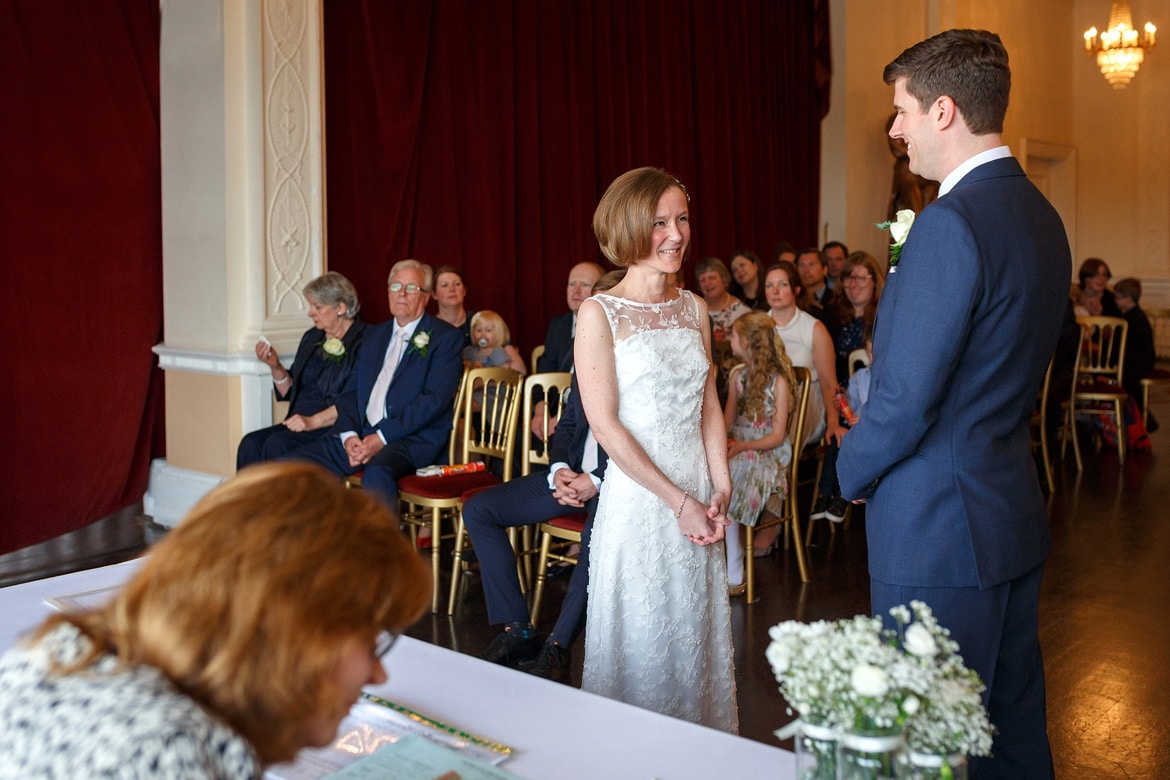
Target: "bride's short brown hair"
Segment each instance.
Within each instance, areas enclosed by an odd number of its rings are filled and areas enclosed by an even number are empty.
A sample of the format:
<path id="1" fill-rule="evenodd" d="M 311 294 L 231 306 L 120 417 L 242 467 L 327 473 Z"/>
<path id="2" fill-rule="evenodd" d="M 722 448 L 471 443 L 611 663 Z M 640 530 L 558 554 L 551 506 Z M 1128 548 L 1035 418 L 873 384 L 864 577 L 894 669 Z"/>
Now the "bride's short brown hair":
<path id="1" fill-rule="evenodd" d="M 675 176 L 659 168 L 643 167 L 626 172 L 614 180 L 603 195 L 595 211 L 592 224 L 602 253 L 614 264 L 620 267 L 627 267 L 650 252 L 654 218 L 661 196 L 672 187 L 678 187 L 689 198 L 686 188 Z"/>

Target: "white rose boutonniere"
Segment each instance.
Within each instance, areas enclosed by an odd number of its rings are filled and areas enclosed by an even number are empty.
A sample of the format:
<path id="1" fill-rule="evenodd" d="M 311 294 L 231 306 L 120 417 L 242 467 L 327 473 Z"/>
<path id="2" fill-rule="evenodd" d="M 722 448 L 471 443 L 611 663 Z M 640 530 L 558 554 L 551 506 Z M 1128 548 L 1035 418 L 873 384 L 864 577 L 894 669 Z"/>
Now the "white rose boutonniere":
<path id="1" fill-rule="evenodd" d="M 874 224 L 877 228 L 890 231 L 891 241 L 889 252 L 889 266 L 891 270 L 896 267 L 900 258 L 901 251 L 915 219 L 915 212 L 909 209 L 902 209 L 897 212 L 894 220 Z"/>
<path id="2" fill-rule="evenodd" d="M 411 338 L 411 347 L 407 353 L 416 352 L 423 357 L 426 356 L 431 334 L 427 331 L 419 331 Z"/>
<path id="3" fill-rule="evenodd" d="M 322 349 L 326 358 L 338 363 L 340 363 L 346 352 L 345 346 L 341 340 L 334 337 L 326 338 L 322 345 Z"/>

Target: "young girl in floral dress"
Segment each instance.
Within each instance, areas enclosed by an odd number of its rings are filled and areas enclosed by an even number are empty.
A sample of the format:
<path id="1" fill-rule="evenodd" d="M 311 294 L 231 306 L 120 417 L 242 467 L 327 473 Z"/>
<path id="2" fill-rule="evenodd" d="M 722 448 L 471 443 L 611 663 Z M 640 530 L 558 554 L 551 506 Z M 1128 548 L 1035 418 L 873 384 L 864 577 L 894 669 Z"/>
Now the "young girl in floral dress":
<path id="1" fill-rule="evenodd" d="M 787 494 L 786 470 L 792 458 L 792 446 L 787 436 L 789 413 L 795 402 L 794 390 L 796 383 L 791 362 L 771 317 L 765 313 L 752 312 L 737 319 L 732 326 L 731 349 L 743 363 L 733 368 L 729 376 L 729 393 L 723 416 L 729 432 L 728 455 L 733 488 L 727 515 L 736 522 L 728 528 L 726 541 L 729 593 L 734 596 L 742 595 L 746 589 L 744 578 L 744 555 L 740 525 L 755 526 L 769 496 L 774 493 Z"/>

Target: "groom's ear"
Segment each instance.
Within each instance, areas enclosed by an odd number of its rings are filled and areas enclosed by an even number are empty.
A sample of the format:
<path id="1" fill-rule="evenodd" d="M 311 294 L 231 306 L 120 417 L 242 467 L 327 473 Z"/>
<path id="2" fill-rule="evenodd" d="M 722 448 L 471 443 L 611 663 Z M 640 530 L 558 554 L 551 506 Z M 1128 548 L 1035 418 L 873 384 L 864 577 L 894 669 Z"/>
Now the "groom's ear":
<path id="1" fill-rule="evenodd" d="M 963 128 L 967 129 L 966 122 L 961 112 L 950 96 L 941 95 L 932 104 L 929 111 L 938 130 L 947 130 L 957 121 L 962 123 Z"/>

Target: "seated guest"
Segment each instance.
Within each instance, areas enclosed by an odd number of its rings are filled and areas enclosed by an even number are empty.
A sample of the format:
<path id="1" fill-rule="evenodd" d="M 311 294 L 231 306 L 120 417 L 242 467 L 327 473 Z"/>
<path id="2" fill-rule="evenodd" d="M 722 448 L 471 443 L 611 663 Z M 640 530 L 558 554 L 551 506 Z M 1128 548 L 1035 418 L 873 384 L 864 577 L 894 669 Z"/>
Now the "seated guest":
<path id="1" fill-rule="evenodd" d="M 834 410 L 835 391 L 838 385 L 833 340 L 825 326 L 810 314 L 799 307 L 798 302 L 802 300 L 801 278 L 796 267 L 790 262 L 779 262 L 768 269 L 765 278 L 765 291 L 771 307 L 770 312 L 793 366 L 808 368 L 812 377 L 803 442 L 793 442 L 795 457 L 811 441 L 819 441 L 823 434 L 826 443 L 832 442 L 838 445 L 844 432 L 835 411 L 826 414 L 826 410 Z M 755 554 L 758 558 L 770 553 L 780 526 L 770 526 L 754 536 Z"/>
<path id="2" fill-rule="evenodd" d="M 1140 306 L 1142 287 L 1140 280 L 1126 277 L 1115 284 L 1113 294 L 1121 315 L 1128 323 L 1126 340 L 1122 383 L 1127 393 L 1133 397 L 1142 409 L 1143 398 L 1141 379 L 1155 373 L 1156 353 L 1153 329 L 1145 312 Z M 1157 424 L 1151 415 L 1149 421 L 1151 432 L 1157 429 Z"/>
<path id="3" fill-rule="evenodd" d="M 303 747 L 329 745 L 363 687 L 387 681 L 383 660 L 398 635 L 420 615 L 430 601 L 428 571 L 399 530 L 394 516 L 367 493 L 346 490 L 336 478 L 307 464 L 278 463 L 251 467 L 210 492 L 153 548 L 132 577 L 104 607 L 52 615 L 31 636 L 0 657 L 0 751 L 9 777 L 259 778 L 266 766 L 293 759 Z"/>
<path id="4" fill-rule="evenodd" d="M 450 432 L 454 398 L 462 377 L 461 332 L 426 312 L 433 280 L 431 267 L 416 260 L 401 260 L 390 271 L 388 293 L 392 320 L 368 328 L 358 355 L 352 389 L 337 401 L 338 418 L 329 435 L 286 456 L 318 463 L 341 477 L 364 469 L 363 487 L 374 492 L 393 508 L 397 501 L 397 480 L 435 462 L 443 450 Z"/>
<path id="5" fill-rule="evenodd" d="M 462 354 L 465 365 L 472 368 L 487 367 L 508 367 L 523 375 L 527 375 L 527 367 L 517 348 L 511 344 L 510 331 L 502 316 L 492 310 L 483 310 L 472 316 L 471 327 L 473 344 L 464 348 Z"/>
<path id="6" fill-rule="evenodd" d="M 504 631 L 489 644 L 480 658 L 513 667 L 526 663 L 525 670 L 547 679 L 562 680 L 568 675 L 571 647 L 585 626 L 589 543 L 607 458 L 591 434 L 582 407 L 574 375 L 572 388 L 566 398 L 564 412 L 550 443 L 550 470 L 522 477 L 473 495 L 463 507 L 463 518 L 477 554 L 490 624 L 504 624 Z M 556 625 L 543 643 L 529 620 L 529 612 L 519 581 L 515 554 L 507 536 L 507 528 L 535 525 L 581 508 L 587 513 L 579 553 Z M 593 293 L 611 289 L 625 275 L 623 269 L 604 274 L 593 287 Z"/>
<path id="7" fill-rule="evenodd" d="M 772 258 L 772 264 L 784 261 L 795 263 L 797 256 L 795 248 L 792 243 L 786 240 L 782 240 L 775 249 Z"/>
<path id="8" fill-rule="evenodd" d="M 336 400 L 344 390 L 354 364 L 365 326 L 358 317 L 360 306 L 356 292 L 350 281 L 339 273 L 329 272 L 308 283 L 303 290 L 314 327 L 306 331 L 302 337 L 291 368 L 285 369 L 274 348 L 265 340 L 258 341 L 255 347 L 256 356 L 270 368 L 277 400 L 289 401 L 288 414 L 282 423 L 246 434 L 237 451 L 237 470 L 252 463 L 273 459 L 324 436 L 337 418 Z"/>
<path id="9" fill-rule="evenodd" d="M 695 271 L 696 281 L 707 305 L 712 325 L 712 357 L 716 366 L 716 387 L 720 404 L 725 404 L 728 393 L 728 378 L 730 371 L 738 362 L 731 349 L 730 342 L 733 322 L 751 310 L 727 290 L 731 280 L 730 272 L 719 258 L 709 256 L 697 264 Z"/>
<path id="10" fill-rule="evenodd" d="M 1077 317 L 1088 316 L 1104 316 L 1121 317 L 1121 311 L 1117 305 L 1113 294 L 1107 287 L 1111 274 L 1108 265 L 1101 258 L 1088 258 L 1082 264 L 1078 272 L 1079 292 L 1074 308 Z"/>
<path id="11" fill-rule="evenodd" d="M 850 254 L 846 245 L 839 241 L 829 241 L 822 247 L 821 252 L 827 267 L 825 282 L 829 289 L 835 294 L 840 295 L 843 291 L 840 285 L 840 281 L 845 262 Z"/>
<path id="12" fill-rule="evenodd" d="M 696 266 L 695 275 L 697 283 L 707 305 L 709 314 L 714 323 L 714 336 L 716 341 L 730 341 L 732 322 L 750 311 L 745 304 L 729 292 L 731 275 L 726 266 L 718 257 L 707 257 Z"/>
<path id="13" fill-rule="evenodd" d="M 437 317 L 463 332 L 465 348 L 473 344 L 470 329 L 472 313 L 463 308 L 466 290 L 461 273 L 456 267 L 449 265 L 442 265 L 434 271 L 435 285 L 434 297 L 437 304 Z"/>
<path id="14" fill-rule="evenodd" d="M 763 291 L 763 272 L 760 260 L 756 254 L 749 250 L 741 250 L 732 254 L 730 261 L 730 270 L 733 280 L 730 286 L 729 290 L 732 295 L 742 301 L 749 309 L 763 311 L 768 309 L 766 298 Z"/>
<path id="15" fill-rule="evenodd" d="M 823 323 L 835 341 L 837 333 L 837 319 L 835 314 L 836 294 L 826 285 L 827 264 L 821 252 L 815 247 L 809 247 L 799 253 L 795 264 L 800 275 L 804 298 L 798 302 L 801 308 Z"/>
<path id="16" fill-rule="evenodd" d="M 836 361 L 836 374 L 840 387 L 848 388 L 850 384 L 849 356 L 854 350 L 865 349 L 867 339 L 872 330 L 883 285 L 883 276 L 875 258 L 865 252 L 857 252 L 849 257 L 843 268 L 842 279 L 844 294 L 837 300 L 835 314 L 839 326 L 835 341 Z M 839 448 L 837 442 L 830 440 L 826 445 L 823 452 L 817 498 L 809 515 L 810 520 L 826 518 L 834 522 L 843 522 L 849 504 L 840 494 L 836 465 Z M 839 422 L 843 429 L 848 427 L 848 422 L 841 416 Z M 838 411 L 828 406 L 828 415 L 837 415 Z"/>
<path id="17" fill-rule="evenodd" d="M 571 267 L 567 283 L 566 294 L 569 311 L 555 317 L 550 321 L 544 342 L 545 351 L 537 360 L 536 373 L 563 372 L 570 371 L 573 364 L 573 343 L 577 312 L 582 302 L 590 296 L 593 286 L 605 272 L 601 266 L 594 262 L 580 262 Z M 550 435 L 555 429 L 555 423 L 546 422 L 546 408 L 542 398 L 534 397 L 535 404 L 531 428 L 534 435 L 543 437 L 546 423 Z"/>

